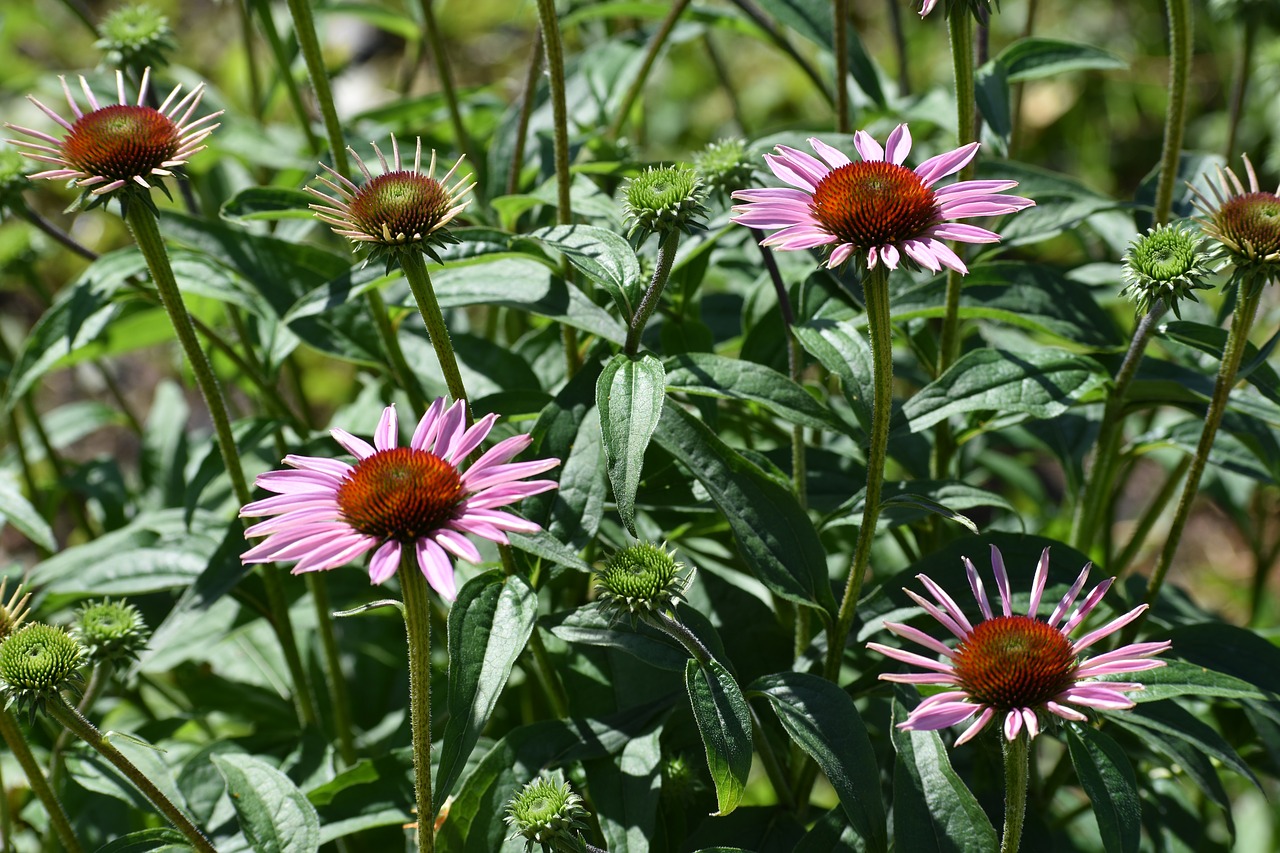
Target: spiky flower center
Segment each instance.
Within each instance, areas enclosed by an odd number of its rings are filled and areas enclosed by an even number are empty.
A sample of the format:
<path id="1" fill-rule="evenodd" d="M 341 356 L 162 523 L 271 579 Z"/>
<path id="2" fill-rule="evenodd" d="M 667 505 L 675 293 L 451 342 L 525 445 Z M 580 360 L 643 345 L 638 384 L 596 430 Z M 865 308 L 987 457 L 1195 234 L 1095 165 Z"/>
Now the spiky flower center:
<path id="1" fill-rule="evenodd" d="M 558 839 L 569 840 L 583 825 L 580 820 L 586 814 L 580 797 L 574 792 L 569 784 L 542 777 L 530 782 L 512 798 L 508 805 L 505 820 L 514 831 L 513 838 L 522 836 L 531 841 L 542 843 L 551 843 Z"/>
<path id="2" fill-rule="evenodd" d="M 662 607 L 683 592 L 684 582 L 680 571 L 683 566 L 661 547 L 648 543 L 639 543 L 616 552 L 597 573 L 597 583 L 603 595 L 634 605 Z"/>
<path id="3" fill-rule="evenodd" d="M 110 105 L 86 114 L 76 121 L 61 145 L 67 160 L 85 173 L 114 180 L 130 180 L 137 176 L 145 177 L 162 168 L 165 162 L 173 159 L 180 146 L 180 134 L 177 126 L 172 120 L 150 106 Z"/>
<path id="4" fill-rule="evenodd" d="M 82 650 L 77 641 L 61 629 L 39 623 L 31 623 L 0 644 L 0 676 L 11 690 L 33 693 L 38 693 L 59 687 L 73 680 L 81 660 Z"/>
<path id="5" fill-rule="evenodd" d="M 897 164 L 881 161 L 866 161 L 847 164 L 833 170 L 820 181 L 813 194 L 812 213 L 822 226 L 841 241 L 865 250 L 876 246 L 898 244 L 921 235 L 927 228 L 939 221 L 938 206 L 935 195 L 912 170 Z"/>
<path id="6" fill-rule="evenodd" d="M 961 687 L 976 701 L 1004 711 L 1019 708 L 1035 708 L 1049 701 L 1074 684 L 1078 663 L 1070 641 L 1057 629 L 1044 622 L 1024 616 L 999 616 L 979 623 L 969 637 L 957 647 L 953 665 Z"/>
<path id="7" fill-rule="evenodd" d="M 1199 258 L 1197 252 L 1199 239 L 1181 230 L 1169 228 L 1155 231 L 1137 240 L 1132 246 L 1128 261 L 1134 267 L 1134 271 L 1155 282 L 1171 282 L 1179 279 L 1196 268 Z"/>
<path id="8" fill-rule="evenodd" d="M 1242 251 L 1252 257 L 1268 257 L 1280 252 L 1280 196 L 1266 192 L 1253 192 L 1229 198 L 1219 209 L 1215 216 L 1215 223 L 1223 242 L 1235 251 Z"/>
<path id="9" fill-rule="evenodd" d="M 362 534 L 410 543 L 440 528 L 453 518 L 463 492 L 460 475 L 454 465 L 429 452 L 406 447 L 399 447 L 377 452 L 359 462 L 352 473 L 338 489 L 337 500 L 344 520 Z"/>
<path id="10" fill-rule="evenodd" d="M 146 624 L 137 608 L 127 602 L 105 600 L 89 603 L 77 612 L 73 630 L 74 635 L 84 646 L 91 660 L 134 655 L 145 647 L 148 633 Z"/>
<path id="11" fill-rule="evenodd" d="M 388 242 L 401 243 L 418 241 L 438 228 L 446 221 L 453 199 L 441 182 L 411 170 L 400 170 L 379 175 L 363 185 L 350 203 L 350 219 L 365 233 Z"/>

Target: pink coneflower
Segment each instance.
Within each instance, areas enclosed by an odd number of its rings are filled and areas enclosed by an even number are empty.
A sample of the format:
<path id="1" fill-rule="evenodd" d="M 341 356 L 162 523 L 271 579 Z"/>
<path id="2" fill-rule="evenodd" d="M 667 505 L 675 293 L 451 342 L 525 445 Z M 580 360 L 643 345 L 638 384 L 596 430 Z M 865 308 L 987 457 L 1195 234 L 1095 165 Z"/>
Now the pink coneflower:
<path id="1" fill-rule="evenodd" d="M 23 153 L 30 158 L 60 167 L 35 174 L 31 178 L 70 179 L 99 197 L 132 183 L 149 190 L 153 179 L 167 177 L 205 147 L 202 143 L 219 125 L 209 124 L 221 111 L 191 120 L 205 89 L 201 83 L 179 100 L 180 85 L 175 87 L 158 109 L 146 105 L 150 71 L 144 70 L 136 104 L 129 103 L 125 93 L 123 73 L 116 71 L 118 103 L 100 106 L 83 75 L 78 79 L 92 111 L 82 112 L 64 78 L 59 78 L 75 122 L 70 122 L 32 96 L 27 98 L 68 132 L 60 139 L 37 130 L 9 124 L 5 126 L 48 144 L 11 140 L 7 141 L 27 149 Z"/>
<path id="2" fill-rule="evenodd" d="M 375 177 L 355 150 L 348 148 L 366 180 L 360 186 L 321 163 L 332 179 L 319 175 L 317 179 L 337 195 L 332 196 L 311 187 L 305 189 L 325 203 L 310 205 L 320 219 L 331 225 L 333 232 L 357 243 L 393 248 L 422 244 L 426 248 L 444 234 L 441 230 L 471 202 L 465 197 L 476 184 L 469 177 L 457 180 L 451 187 L 448 183 L 462 163 L 462 157 L 439 179 L 435 178 L 436 154 L 432 150 L 426 173 L 421 171 L 422 151 L 421 138 L 416 140 L 412 169 L 403 168 L 398 141 L 391 135 L 392 154 L 390 163 L 375 143 L 372 147 L 382 167 L 382 174 Z"/>
<path id="3" fill-rule="evenodd" d="M 892 270 L 904 261 L 937 273 L 943 266 L 967 274 L 965 263 L 943 242 L 949 240 L 973 243 L 999 242 L 998 233 L 950 220 L 1008 214 L 1033 205 L 1032 200 L 999 194 L 1018 185 L 1012 180 L 963 181 L 933 190 L 935 182 L 960 170 L 971 161 L 980 146 L 976 142 L 925 161 L 913 171 L 902 165 L 913 143 L 906 123 L 893 130 L 884 149 L 865 131 L 857 131 L 853 140 L 862 162 L 852 162 L 844 153 L 813 137 L 808 140 L 821 159 L 780 144 L 776 154 L 764 155 L 774 175 L 794 187 L 739 190 L 732 197 L 749 203 L 735 207 L 732 221 L 754 228 L 781 229 L 761 242 L 785 250 L 800 250 L 834 244 L 827 266 L 835 268 L 856 254 L 872 269 L 882 262 Z"/>
<path id="4" fill-rule="evenodd" d="M 997 713 L 1003 715 L 1004 736 L 1012 742 L 1024 727 L 1031 739 L 1040 732 L 1040 710 L 1071 721 L 1086 721 L 1086 715 L 1073 706 L 1110 710 L 1127 709 L 1135 703 L 1123 694 L 1143 688 L 1139 683 L 1089 680 L 1100 676 L 1141 671 L 1166 665 L 1150 658 L 1170 648 L 1169 641 L 1130 644 L 1092 658 L 1080 658 L 1085 649 L 1131 622 L 1148 608 L 1143 604 L 1073 642 L 1069 636 L 1097 606 L 1115 578 L 1100 582 L 1068 617 L 1068 612 L 1083 587 L 1092 564 L 1087 564 L 1046 623 L 1036 617 L 1047 579 L 1049 551 L 1046 547 L 1037 566 L 1027 616 L 1012 613 L 1009 581 L 1000 553 L 993 545 L 991 553 L 1003 614 L 994 615 L 973 562 L 964 559 L 969 582 L 983 619 L 974 626 L 951 597 L 926 575 L 917 576 L 934 599 L 933 603 L 907 589 L 906 594 L 958 638 L 960 643 L 953 649 L 916 628 L 886 621 L 888 630 L 943 656 L 942 660 L 871 642 L 868 647 L 896 660 L 929 670 L 925 673 L 881 674 L 880 679 L 903 683 L 945 685 L 951 689 L 924 699 L 899 727 L 908 730 L 935 730 L 953 726 L 977 714 L 978 718 L 956 741 L 957 746 L 976 736 Z"/>
<path id="5" fill-rule="evenodd" d="M 381 584 L 393 575 L 400 564 L 402 548 L 413 546 L 417 562 L 431 586 L 447 600 L 457 595 L 449 554 L 479 564 L 482 556 L 464 533 L 506 544 L 506 532 L 536 533 L 539 525 L 497 508 L 556 487 L 553 480 L 521 480 L 559 465 L 558 458 L 510 463 L 532 441 L 529 435 L 514 436 L 495 444 L 463 472 L 461 465 L 489 434 L 498 416 L 490 414 L 464 429 L 465 403 L 460 401 L 446 409 L 443 398 L 436 400 L 420 420 L 408 447 L 399 447 L 395 406 L 384 409 L 371 444 L 338 428 L 330 431 L 335 440 L 357 458 L 355 465 L 328 458 L 288 455 L 283 461 L 294 470 L 276 470 L 259 475 L 255 484 L 277 495 L 242 507 L 241 517 L 277 516 L 247 528 L 246 536 L 267 536 L 241 557 L 245 564 L 297 560 L 293 573 L 337 568 L 375 548 L 369 568 L 372 583 Z"/>
<path id="6" fill-rule="evenodd" d="M 1262 190 L 1256 173 L 1247 154 L 1242 156 L 1248 180 L 1247 187 L 1231 169 L 1219 167 L 1217 173 L 1218 181 L 1206 180 L 1212 198 L 1193 185 L 1193 202 L 1201 215 L 1196 219 L 1204 232 L 1222 244 L 1235 265 L 1261 271 L 1273 276 L 1280 270 L 1280 194 Z"/>

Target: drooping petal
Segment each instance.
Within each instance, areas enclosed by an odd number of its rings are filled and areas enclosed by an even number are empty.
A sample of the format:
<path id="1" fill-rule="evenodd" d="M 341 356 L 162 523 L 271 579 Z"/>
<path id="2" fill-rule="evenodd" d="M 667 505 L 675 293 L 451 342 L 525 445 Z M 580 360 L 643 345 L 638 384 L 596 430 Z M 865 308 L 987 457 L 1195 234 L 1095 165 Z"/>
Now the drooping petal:
<path id="1" fill-rule="evenodd" d="M 380 585 L 393 576 L 399 567 L 401 559 L 401 543 L 396 540 L 389 540 L 376 550 L 370 562 L 369 570 L 371 583 L 375 585 Z"/>

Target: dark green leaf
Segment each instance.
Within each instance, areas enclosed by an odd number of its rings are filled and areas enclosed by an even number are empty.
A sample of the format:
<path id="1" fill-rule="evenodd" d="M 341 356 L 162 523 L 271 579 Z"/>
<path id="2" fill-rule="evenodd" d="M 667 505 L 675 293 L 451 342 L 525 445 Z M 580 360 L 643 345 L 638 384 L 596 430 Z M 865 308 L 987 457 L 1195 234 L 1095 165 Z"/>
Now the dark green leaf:
<path id="1" fill-rule="evenodd" d="M 790 493 L 722 442 L 705 425 L 668 399 L 654 439 L 673 456 L 706 488 L 715 504 L 729 522 L 743 557 L 759 579 L 776 594 L 798 602 L 834 609 L 834 599 L 827 576 L 825 553 L 810 519 Z"/>
<path id="2" fill-rule="evenodd" d="M 818 764 L 834 788 L 853 827 L 873 851 L 886 851 L 885 814 L 880 791 L 879 772 L 869 736 L 858 711 L 849 695 L 830 681 L 805 673 L 791 672 L 766 676 L 753 682 L 749 688 L 753 693 L 758 691 L 768 700 L 791 737 Z"/>
<path id="3" fill-rule="evenodd" d="M 1221 360 L 1227 337 L 1227 331 L 1219 327 L 1188 321 L 1173 321 L 1161 325 L 1158 330 L 1162 336 L 1211 355 Z M 1241 370 L 1239 378 L 1245 379 L 1270 400 L 1280 403 L 1280 376 L 1272 366 L 1266 362 L 1265 356 L 1253 345 L 1246 341 L 1244 359 L 1252 365 L 1249 371 Z M 1270 345 L 1274 346 L 1275 337 Z"/>
<path id="4" fill-rule="evenodd" d="M 1002 235 L 1001 247 L 1006 247 L 1035 243 L 1066 233 L 1097 213 L 1126 208 L 1126 204 L 1094 191 L 1076 179 L 1018 162 L 988 160 L 979 165 L 976 176 L 981 179 L 1010 179 L 1018 181 L 1017 194 L 1034 200 L 1036 205 L 1000 220 L 994 230 Z"/>
<path id="5" fill-rule="evenodd" d="M 191 847 L 183 834 L 172 828 L 152 828 L 132 832 L 113 840 L 97 849 L 95 853 L 156 853 L 163 853 L 163 851 L 189 851 Z"/>
<path id="6" fill-rule="evenodd" d="M 633 627 L 617 616 L 591 604 L 566 613 L 555 614 L 543 623 L 557 637 L 567 642 L 620 649 L 652 666 L 676 672 L 683 671 L 689 658 L 687 650 L 665 633 L 640 622 Z"/>
<path id="7" fill-rule="evenodd" d="M 662 751 L 659 740 L 664 730 L 659 726 L 644 735 L 630 740 L 616 757 L 584 763 L 593 804 L 607 850 L 611 853 L 649 853 L 657 821 L 662 778 L 661 769 Z"/>
<path id="8" fill-rule="evenodd" d="M 818 319 L 794 327 L 794 331 L 802 346 L 828 370 L 840 377 L 842 391 L 852 407 L 864 431 L 870 431 L 874 393 L 871 350 L 865 331 L 852 323 Z"/>
<path id="9" fill-rule="evenodd" d="M 448 630 L 449 672 L 448 715 L 439 756 L 439 766 L 435 788 L 439 804 L 451 793 L 467 759 L 488 722 L 516 660 L 525 647 L 533 628 L 537 613 L 537 595 L 522 577 L 493 571 L 474 578 L 463 587 L 449 611 Z"/>
<path id="10" fill-rule="evenodd" d="M 643 467 L 645 453 L 663 411 L 665 371 L 661 362 L 647 352 L 635 359 L 619 352 L 606 364 L 597 382 L 596 395 L 605 460 L 619 514 L 628 531 L 635 535 L 635 497 Z"/>
<path id="11" fill-rule="evenodd" d="M 666 379 L 668 390 L 690 394 L 749 401 L 759 404 L 775 415 L 791 423 L 816 429 L 843 430 L 843 425 L 802 387 L 784 375 L 761 364 L 705 353 L 687 353 L 668 360 Z"/>
<path id="12" fill-rule="evenodd" d="M 1126 70 L 1129 66 L 1122 58 L 1091 45 L 1039 37 L 1029 37 L 1014 41 L 998 54 L 994 61 L 1002 65 L 1007 70 L 1009 82 L 1020 82 L 1047 77 L 1062 73 L 1084 70 Z"/>
<path id="13" fill-rule="evenodd" d="M 283 187 L 251 187 L 241 191 L 222 205 L 219 214 L 224 220 L 237 221 L 296 219 L 313 219 L 314 213 L 307 207 L 318 199 L 302 190 Z"/>
<path id="14" fill-rule="evenodd" d="M 1038 418 L 1053 417 L 1062 413 L 1087 394 L 1104 386 L 1109 381 L 1105 370 L 1094 359 L 1046 348 L 1019 353 L 993 349 L 978 349 L 965 354 L 942 375 L 906 402 L 903 407 L 909 431 L 920 432 L 954 415 L 978 411 L 996 411 L 1002 420 L 1018 414 Z"/>
<path id="15" fill-rule="evenodd" d="M 1136 778 L 1132 765 L 1118 744 L 1106 734 L 1085 726 L 1067 726 L 1066 733 L 1071 758 L 1080 782 L 1091 802 L 1107 853 L 1131 853 L 1137 851 L 1141 836 L 1141 811 Z"/>
<path id="16" fill-rule="evenodd" d="M 737 808 L 745 789 L 752 761 L 752 725 L 749 708 L 735 679 L 719 662 L 712 659 L 705 666 L 690 658 L 685 668 L 685 681 L 693 712 L 706 753 L 708 766 L 716 792 L 719 816 L 727 815 Z"/>
<path id="17" fill-rule="evenodd" d="M 1181 696 L 1191 696 L 1239 699 L 1267 699 L 1267 695 L 1251 684 L 1238 678 L 1197 665 L 1181 661 L 1169 661 L 1166 666 L 1144 672 L 1140 679 L 1145 689 L 1127 694 L 1134 701 L 1141 704 Z M 1097 680 L 1130 681 L 1133 674 L 1120 674 L 1115 676 L 1104 676 Z"/>
<path id="18" fill-rule="evenodd" d="M 316 808 L 321 818 L 321 842 L 327 843 L 347 835 L 376 827 L 402 825 L 413 819 L 410 808 L 415 799 L 413 788 L 412 749 L 405 747 L 381 755 L 373 759 L 362 759 L 354 766 L 344 770 L 331 780 L 307 792 L 308 798 Z"/>
<path id="19" fill-rule="evenodd" d="M 40 514 L 22 494 L 17 485 L 11 478 L 8 472 L 0 471 L 0 527 L 6 521 L 40 548 L 50 552 L 57 550 L 58 546 L 51 527 Z"/>
<path id="20" fill-rule="evenodd" d="M 908 715 L 902 699 L 909 694 L 905 688 L 899 688 L 893 704 L 893 720 L 889 730 L 897 756 L 893 776 L 894 842 L 897 850 L 925 853 L 982 853 L 997 849 L 997 835 L 981 806 L 952 766 L 946 748 L 937 732 L 932 730 L 904 731 L 897 727 Z"/>
<path id="21" fill-rule="evenodd" d="M 212 760 L 224 778 L 243 833 L 255 853 L 315 853 L 320 847 L 319 819 L 315 808 L 287 776 L 263 760 L 247 754 L 229 753 L 213 756 Z"/>
<path id="22" fill-rule="evenodd" d="M 600 227 L 574 224 L 558 226 L 536 230 L 527 236 L 563 254 L 571 264 L 608 291 L 618 304 L 630 314 L 630 307 L 626 296 L 636 284 L 641 272 L 635 252 L 626 239 L 614 231 Z"/>

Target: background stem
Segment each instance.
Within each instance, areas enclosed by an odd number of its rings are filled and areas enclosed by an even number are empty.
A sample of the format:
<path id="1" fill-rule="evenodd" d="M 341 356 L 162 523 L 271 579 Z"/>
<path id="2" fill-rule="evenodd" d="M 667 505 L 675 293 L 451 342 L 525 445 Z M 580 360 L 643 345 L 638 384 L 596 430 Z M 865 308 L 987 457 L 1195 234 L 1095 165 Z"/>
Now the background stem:
<path id="1" fill-rule="evenodd" d="M 413 749 L 419 850 L 434 851 L 434 812 L 432 794 L 430 691 L 431 618 L 428 584 L 419 567 L 412 545 L 402 545 L 402 559 L 398 573 L 404 603 L 403 614 L 406 628 L 410 693 L 410 717 Z"/>
<path id="2" fill-rule="evenodd" d="M 325 127 L 334 168 L 341 175 L 348 176 L 348 164 L 342 130 L 337 115 L 329 79 L 324 63 L 309 0 L 288 0 L 288 7 L 294 23 L 295 32 L 308 72 Z"/>
<path id="3" fill-rule="evenodd" d="M 1164 139 L 1154 206 L 1154 223 L 1158 225 L 1169 221 L 1174 187 L 1179 165 L 1186 111 L 1188 84 L 1192 47 L 1193 24 L 1189 0 L 1166 0 L 1170 31 L 1170 78 Z"/>
<path id="4" fill-rule="evenodd" d="M 72 829 L 66 813 L 30 750 L 15 719 L 7 710 L 0 710 L 0 734 L 24 772 L 33 792 L 44 807 L 54 831 L 67 853 L 79 853 L 83 850 Z M 0 795 L 7 797 L 7 792 L 0 787 Z"/>

